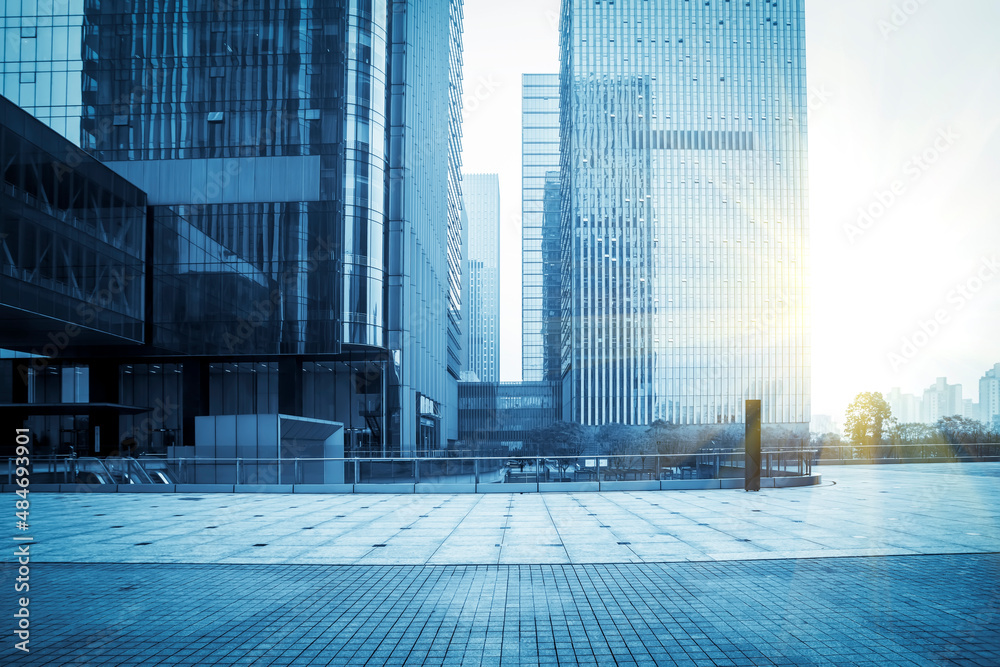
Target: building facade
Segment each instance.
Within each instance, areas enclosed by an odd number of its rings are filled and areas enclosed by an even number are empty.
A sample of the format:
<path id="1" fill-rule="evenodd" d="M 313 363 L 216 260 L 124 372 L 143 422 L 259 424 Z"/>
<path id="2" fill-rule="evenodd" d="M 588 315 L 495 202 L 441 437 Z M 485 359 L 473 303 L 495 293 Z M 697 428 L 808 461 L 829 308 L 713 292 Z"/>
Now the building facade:
<path id="1" fill-rule="evenodd" d="M 560 344 L 561 276 L 559 253 L 560 198 L 559 185 L 559 74 L 524 74 L 522 80 L 522 379 L 527 382 L 561 380 Z"/>
<path id="2" fill-rule="evenodd" d="M 902 424 L 913 423 L 920 423 L 923 421 L 922 404 L 922 398 L 912 394 L 903 394 L 900 388 L 894 386 L 886 396 L 886 399 L 892 411 L 892 415 Z"/>
<path id="3" fill-rule="evenodd" d="M 979 395 L 979 420 L 985 424 L 1000 429 L 1000 362 L 988 370 L 980 380 Z"/>
<path id="4" fill-rule="evenodd" d="M 924 391 L 922 402 L 922 421 L 927 424 L 933 424 L 943 417 L 962 416 L 965 411 L 965 407 L 962 395 L 962 388 L 960 384 L 952 385 L 948 383 L 946 378 L 937 378 L 934 384 Z"/>
<path id="5" fill-rule="evenodd" d="M 667 422 L 694 425 L 743 420 L 745 399 L 762 399 L 764 422 L 785 425 L 806 437 L 810 419 L 809 246 L 804 1 L 796 0 L 776 4 L 629 0 L 563 0 L 560 51 L 563 417 L 586 424 Z"/>
<path id="6" fill-rule="evenodd" d="M 196 415 L 281 413 L 343 422 L 350 451 L 361 453 L 413 453 L 438 449 L 457 436 L 457 382 L 460 372 L 461 180 L 460 176 L 461 0 L 378 0 L 366 3 L 327 0 L 197 4 L 112 0 L 100 3 L 7 3 L 5 16 L 2 93 L 118 173 L 146 196 L 143 297 L 143 336 L 118 346 L 75 339 L 51 365 L 75 364 L 102 378 L 120 403 L 161 400 L 177 406 L 170 441 L 190 445 Z M 136 430 L 129 416 L 121 415 L 121 432 Z M 82 187 L 81 198 L 97 196 Z"/>
<path id="7" fill-rule="evenodd" d="M 3 163 L 0 204 L 0 345 L 17 350 L 4 350 L 0 357 L 0 403 L 10 407 L 0 410 L 5 423 L 20 424 L 34 415 L 31 425 L 38 456 L 70 452 L 69 447 L 85 442 L 99 447 L 102 430 L 106 452 L 118 446 L 119 422 L 146 411 L 141 407 L 123 405 L 117 380 L 109 387 L 107 374 L 67 357 L 76 348 L 135 349 L 143 345 L 149 334 L 147 323 L 149 277 L 147 269 L 147 194 L 6 99 L 0 96 L 0 155 Z M 159 425 L 166 430 L 178 426 L 175 414 L 164 412 Z M 156 369 L 157 379 L 176 383 L 176 374 Z M 72 411 L 62 408 L 66 403 L 86 404 Z M 32 403 L 34 412 L 17 408 Z M 47 359 L 64 359 L 63 363 L 49 364 Z"/>
<path id="8" fill-rule="evenodd" d="M 483 382 L 499 382 L 500 355 L 499 334 L 500 308 L 500 203 L 499 178 L 497 174 L 466 174 L 463 178 L 463 196 L 468 220 L 467 243 L 464 254 L 464 264 L 468 277 L 468 290 L 463 300 L 464 312 L 468 314 L 463 320 L 468 331 L 469 345 L 467 370 Z"/>
<path id="9" fill-rule="evenodd" d="M 559 420 L 561 384 L 556 382 L 464 382 L 459 385 L 459 438 L 462 449 L 475 453 L 493 453 L 501 456 L 521 450 L 531 437 L 532 432 L 549 426 Z"/>

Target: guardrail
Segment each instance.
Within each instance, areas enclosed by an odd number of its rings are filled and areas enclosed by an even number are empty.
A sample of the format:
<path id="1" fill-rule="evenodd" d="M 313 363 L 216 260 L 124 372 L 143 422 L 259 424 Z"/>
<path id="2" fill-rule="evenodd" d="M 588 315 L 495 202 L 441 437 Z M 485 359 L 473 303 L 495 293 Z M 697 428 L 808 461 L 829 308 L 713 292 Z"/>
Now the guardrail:
<path id="1" fill-rule="evenodd" d="M 206 484 L 251 485 L 348 484 L 356 485 L 429 484 L 521 484 L 740 479 L 744 477 L 744 455 L 742 451 L 713 449 L 691 454 L 580 455 L 576 456 L 513 455 L 501 457 L 292 458 L 141 458 L 120 458 L 62 457 L 40 458 L 33 461 L 33 479 L 39 483 L 62 484 Z M 762 451 L 762 477 L 810 476 L 816 455 L 814 450 L 789 449 L 771 449 Z M 14 458 L 7 461 L 8 483 L 13 483 Z"/>
<path id="2" fill-rule="evenodd" d="M 961 443 L 955 444 L 937 443 L 858 446 L 847 444 L 819 449 L 816 463 L 829 465 L 856 464 L 927 463 L 938 462 L 977 462 L 1000 461 L 1000 443 Z"/>

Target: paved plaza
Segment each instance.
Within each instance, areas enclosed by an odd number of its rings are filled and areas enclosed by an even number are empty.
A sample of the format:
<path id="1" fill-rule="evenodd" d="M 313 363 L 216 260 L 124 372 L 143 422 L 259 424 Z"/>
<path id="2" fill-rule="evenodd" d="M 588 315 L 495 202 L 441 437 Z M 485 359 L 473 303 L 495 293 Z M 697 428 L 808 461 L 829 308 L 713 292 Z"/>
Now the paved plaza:
<path id="1" fill-rule="evenodd" d="M 747 493 L 742 490 L 430 495 L 138 494 L 35 494 L 31 514 L 38 561 L 48 562 L 421 565 L 621 563 L 1000 552 L 1000 463 L 891 466 L 819 467 L 824 479 L 821 486 Z"/>
<path id="2" fill-rule="evenodd" d="M 15 652 L 12 620 L 0 664 L 77 665 L 147 664 L 152 665 L 479 665 L 794 665 L 811 664 L 1000 665 L 1000 464 L 937 464 L 898 466 L 821 467 L 822 486 L 760 491 L 685 491 L 491 495 L 40 494 L 32 496 L 31 653 Z M 5 580 L 12 582 L 17 572 L 9 556 L 3 567 Z M 14 611 L 15 594 L 7 594 L 4 610 Z"/>

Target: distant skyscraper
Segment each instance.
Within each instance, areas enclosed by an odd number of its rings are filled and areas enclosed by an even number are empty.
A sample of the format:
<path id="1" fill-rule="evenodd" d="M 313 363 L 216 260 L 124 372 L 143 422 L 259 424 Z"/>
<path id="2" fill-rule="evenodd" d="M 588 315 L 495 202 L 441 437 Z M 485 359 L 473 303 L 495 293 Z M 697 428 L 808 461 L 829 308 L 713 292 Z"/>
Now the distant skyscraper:
<path id="1" fill-rule="evenodd" d="M 559 196 L 559 74 L 524 74 L 522 82 L 522 377 L 524 382 L 561 379 L 560 345 L 560 323 Z M 546 218 L 546 205 L 550 213 Z"/>
<path id="2" fill-rule="evenodd" d="M 462 0 L 392 0 L 356 3 L 345 0 L 247 0 L 239 2 L 73 2 L 5 3 L 2 48 L 7 74 L 0 79 L 0 92 L 90 153 L 145 192 L 153 221 L 148 228 L 142 339 L 126 346 L 71 345 L 56 362 L 77 363 L 114 390 L 112 403 L 162 399 L 180 403 L 176 443 L 191 444 L 195 416 L 275 412 L 342 422 L 356 451 L 407 454 L 439 448 L 457 437 L 461 237 L 460 140 Z M 83 271 L 99 275 L 115 263 L 103 258 Z M 156 357 L 169 358 L 171 383 L 151 376 L 164 372 Z M 34 234 L 26 220 L 12 231 L 21 239 Z M 133 418 L 122 413 L 123 430 Z"/>
<path id="3" fill-rule="evenodd" d="M 469 348 L 467 369 L 483 382 L 499 382 L 499 343 L 500 295 L 500 209 L 499 180 L 497 174 L 466 174 L 463 179 L 463 189 L 465 208 L 468 218 L 468 240 L 465 253 L 465 266 L 468 273 L 468 292 L 463 297 L 463 307 L 468 316 L 465 323 L 468 329 Z"/>
<path id="4" fill-rule="evenodd" d="M 762 399 L 764 422 L 787 425 L 805 437 L 810 419 L 810 353 L 808 279 L 807 111 L 804 0 L 770 3 L 609 0 L 563 0 L 561 23 L 561 130 L 564 417 L 587 424 L 670 422 L 680 424 L 704 424 L 743 419 L 745 399 Z"/>
<path id="5" fill-rule="evenodd" d="M 980 381 L 979 394 L 979 409 L 980 413 L 979 420 L 986 424 L 1000 428 L 1000 362 L 986 372 Z"/>
<path id="6" fill-rule="evenodd" d="M 917 423 L 922 422 L 922 398 L 912 394 L 904 394 L 899 387 L 890 389 L 892 390 L 886 395 L 886 399 L 892 411 L 893 416 L 901 423 Z"/>
<path id="7" fill-rule="evenodd" d="M 965 411 L 965 407 L 962 395 L 962 388 L 961 384 L 949 385 L 946 378 L 937 378 L 935 383 L 924 391 L 922 403 L 922 422 L 929 424 L 933 424 L 943 417 L 962 416 Z"/>

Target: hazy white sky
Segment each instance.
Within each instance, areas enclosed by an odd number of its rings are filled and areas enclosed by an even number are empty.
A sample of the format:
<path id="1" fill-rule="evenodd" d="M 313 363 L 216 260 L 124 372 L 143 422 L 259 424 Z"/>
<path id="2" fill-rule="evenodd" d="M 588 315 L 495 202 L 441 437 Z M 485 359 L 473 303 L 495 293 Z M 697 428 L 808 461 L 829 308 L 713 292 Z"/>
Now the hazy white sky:
<path id="1" fill-rule="evenodd" d="M 808 85 L 813 93 L 810 116 L 811 225 L 813 248 L 813 413 L 839 415 L 858 391 L 887 391 L 894 386 L 919 394 L 940 375 L 963 385 L 964 397 L 978 400 L 978 380 L 1000 357 L 1000 186 L 1000 3 L 995 0 L 807 0 Z M 464 171 L 500 173 L 501 196 L 501 262 L 514 275 L 520 275 L 520 79 L 523 72 L 557 72 L 557 21 L 559 0 L 465 0 L 465 80 Z M 501 296 L 504 314 L 501 342 L 501 373 L 504 380 L 520 380 L 520 283 L 504 281 Z M 875 215 L 859 222 L 859 209 L 870 209 Z"/>

